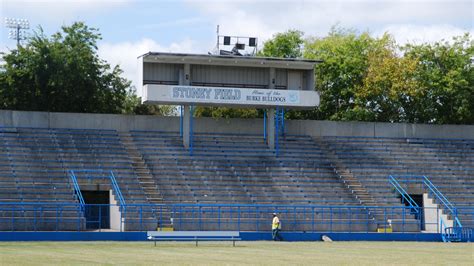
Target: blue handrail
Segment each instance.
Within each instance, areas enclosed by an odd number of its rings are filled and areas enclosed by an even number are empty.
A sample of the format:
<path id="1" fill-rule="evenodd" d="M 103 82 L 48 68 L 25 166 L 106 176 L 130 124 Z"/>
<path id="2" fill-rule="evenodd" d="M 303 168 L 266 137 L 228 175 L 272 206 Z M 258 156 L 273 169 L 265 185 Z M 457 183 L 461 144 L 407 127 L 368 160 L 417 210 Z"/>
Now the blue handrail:
<path id="1" fill-rule="evenodd" d="M 109 176 L 113 187 L 116 192 L 118 198 L 120 203 L 120 205 L 123 209 L 125 206 L 125 201 L 123 197 L 122 193 L 119 187 L 114 174 L 113 175 L 113 171 L 110 171 L 110 176 Z"/>
<path id="2" fill-rule="evenodd" d="M 70 175 L 73 182 L 74 187 L 75 191 L 78 196 L 81 205 L 82 207 L 85 203 L 75 173 L 89 173 L 87 174 L 95 173 L 99 173 L 106 174 L 108 179 L 109 179 L 119 201 L 121 207 L 125 207 L 126 205 L 124 198 L 112 170 L 90 169 L 81 169 L 79 170 L 69 170 Z M 104 178 L 104 176 L 98 176 L 100 177 L 88 175 L 86 176 L 88 179 L 97 178 Z"/>
<path id="3" fill-rule="evenodd" d="M 435 196 L 444 206 L 444 207 L 450 211 L 453 217 L 455 224 L 456 224 L 460 227 L 462 227 L 462 225 L 457 215 L 457 210 L 453 204 L 445 197 L 429 179 L 425 176 L 422 176 L 423 183 Z"/>
<path id="4" fill-rule="evenodd" d="M 85 202 L 81 191 L 75 175 L 73 170 L 70 170 L 69 173 L 70 176 L 73 184 L 75 194 L 77 197 L 79 201 L 81 208 L 82 211 L 84 211 L 85 207 Z"/>
<path id="5" fill-rule="evenodd" d="M 413 199 L 399 183 L 392 175 L 389 175 L 388 180 L 389 178 L 389 183 L 392 184 L 397 191 L 409 204 L 411 209 L 415 211 L 417 213 L 419 213 L 419 206 Z"/>

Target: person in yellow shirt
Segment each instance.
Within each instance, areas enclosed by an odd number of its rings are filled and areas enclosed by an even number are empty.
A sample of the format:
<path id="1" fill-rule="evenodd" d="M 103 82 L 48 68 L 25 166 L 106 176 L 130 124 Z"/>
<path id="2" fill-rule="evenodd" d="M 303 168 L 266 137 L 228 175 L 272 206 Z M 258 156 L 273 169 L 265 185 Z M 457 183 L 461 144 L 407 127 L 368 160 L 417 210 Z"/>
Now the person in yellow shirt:
<path id="1" fill-rule="evenodd" d="M 282 241 L 283 239 L 280 234 L 281 226 L 281 224 L 279 218 L 276 213 L 273 213 L 272 228 L 272 239 L 275 241 Z"/>

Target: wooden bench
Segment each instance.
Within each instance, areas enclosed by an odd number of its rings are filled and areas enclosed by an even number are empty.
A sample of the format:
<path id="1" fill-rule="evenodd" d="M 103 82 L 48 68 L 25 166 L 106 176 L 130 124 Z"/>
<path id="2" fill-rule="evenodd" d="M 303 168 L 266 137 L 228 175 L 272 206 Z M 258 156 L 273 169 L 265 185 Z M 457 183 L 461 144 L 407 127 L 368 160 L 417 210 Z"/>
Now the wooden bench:
<path id="1" fill-rule="evenodd" d="M 198 241 L 232 241 L 235 248 L 235 241 L 239 241 L 241 240 L 239 231 L 147 231 L 147 239 L 153 241 L 155 246 L 157 241 L 195 241 L 197 247 L 198 245 Z"/>

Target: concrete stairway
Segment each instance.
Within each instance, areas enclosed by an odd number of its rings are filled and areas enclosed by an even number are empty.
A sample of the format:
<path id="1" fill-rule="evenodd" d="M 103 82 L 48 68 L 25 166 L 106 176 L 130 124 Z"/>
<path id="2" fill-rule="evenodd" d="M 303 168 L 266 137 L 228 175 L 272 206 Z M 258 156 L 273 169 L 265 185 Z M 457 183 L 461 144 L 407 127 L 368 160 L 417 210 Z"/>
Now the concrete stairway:
<path id="1" fill-rule="evenodd" d="M 338 157 L 336 153 L 332 150 L 328 144 L 320 139 L 316 138 L 315 137 L 315 141 L 320 145 L 321 150 L 325 152 L 329 161 L 330 161 L 336 175 L 339 179 L 344 185 L 347 189 L 362 206 L 380 206 L 381 204 L 377 202 L 367 190 L 361 182 L 352 174 L 348 168 L 344 166 L 342 162 Z M 377 211 L 369 210 L 369 213 L 372 219 L 382 220 L 384 215 L 382 210 Z M 384 220 L 381 224 L 385 224 Z"/>
<path id="2" fill-rule="evenodd" d="M 145 161 L 144 161 L 137 148 L 130 133 L 119 132 L 120 139 L 129 155 L 130 159 L 132 159 L 132 165 L 133 169 L 137 175 L 139 182 L 145 193 L 149 203 L 158 204 L 163 203 L 163 198 L 159 192 L 157 184 L 154 181 L 153 177 L 148 168 Z"/>
<path id="3" fill-rule="evenodd" d="M 164 202 L 162 194 L 159 191 L 158 185 L 156 184 L 154 179 L 146 163 L 135 144 L 132 137 L 130 133 L 126 132 L 118 132 L 120 139 L 126 150 L 129 155 L 129 157 L 132 161 L 132 166 L 137 176 L 139 183 L 143 190 L 146 196 L 148 203 L 155 204 L 163 204 Z M 170 227 L 171 225 L 170 219 L 171 215 L 169 210 L 164 210 L 161 208 L 157 208 L 153 210 L 157 219 L 161 218 L 163 223 L 158 225 L 158 227 Z"/>
<path id="4" fill-rule="evenodd" d="M 318 139 L 315 139 L 320 146 L 322 150 L 326 153 L 328 159 L 331 163 L 331 165 L 334 169 L 334 171 L 344 185 L 360 204 L 364 206 L 373 206 L 377 205 L 377 203 L 360 181 L 352 174 L 348 168 L 343 165 L 335 152 L 331 149 L 327 143 Z"/>

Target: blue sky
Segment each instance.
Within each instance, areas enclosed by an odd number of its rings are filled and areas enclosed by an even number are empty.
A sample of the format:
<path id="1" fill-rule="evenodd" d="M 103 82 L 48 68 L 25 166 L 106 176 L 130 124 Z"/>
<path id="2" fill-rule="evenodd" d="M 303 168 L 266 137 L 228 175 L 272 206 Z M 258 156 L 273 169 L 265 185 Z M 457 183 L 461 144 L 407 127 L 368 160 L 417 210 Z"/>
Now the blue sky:
<path id="1" fill-rule="evenodd" d="M 206 53 L 214 48 L 216 25 L 220 24 L 221 34 L 256 36 L 261 42 L 270 38 L 273 34 L 292 28 L 304 31 L 307 36 L 325 36 L 330 28 L 337 23 L 341 26 L 353 28 L 361 31 L 368 30 L 375 35 L 380 35 L 387 31 L 393 34 L 399 43 L 414 42 L 431 42 L 452 37 L 467 32 L 474 34 L 474 1 L 456 0 L 449 1 L 445 0 L 363 0 L 281 1 L 218 0 L 201 1 L 197 0 L 173 1 L 129 0 L 0 0 L 0 14 L 2 23 L 5 17 L 28 19 L 33 29 L 40 24 L 48 35 L 54 33 L 63 25 L 69 25 L 74 21 L 82 21 L 91 26 L 99 28 L 104 38 L 99 45 L 99 54 L 111 64 L 120 64 L 125 72 L 124 76 L 132 80 L 136 79 L 136 57 L 149 51 Z M 1 26 L 0 35 L 0 51 L 5 51 L 15 46 L 15 42 L 8 39 L 8 31 Z"/>

